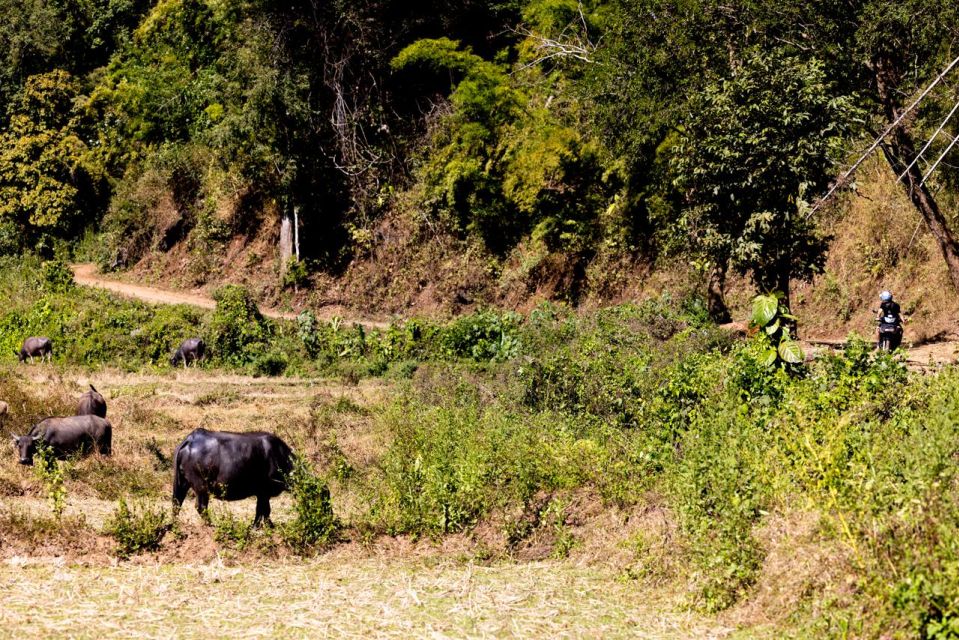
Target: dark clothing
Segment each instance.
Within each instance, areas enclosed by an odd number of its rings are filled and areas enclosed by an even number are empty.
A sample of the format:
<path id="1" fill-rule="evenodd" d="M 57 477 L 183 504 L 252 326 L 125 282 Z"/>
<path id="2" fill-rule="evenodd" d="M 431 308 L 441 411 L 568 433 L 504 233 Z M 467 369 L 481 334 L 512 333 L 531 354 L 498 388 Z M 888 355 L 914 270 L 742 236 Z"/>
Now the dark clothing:
<path id="1" fill-rule="evenodd" d="M 881 319 L 887 315 L 893 315 L 896 319 L 896 324 L 901 324 L 902 320 L 901 315 L 901 310 L 900 305 L 896 302 L 891 300 L 882 302 L 880 305 L 879 319 Z"/>

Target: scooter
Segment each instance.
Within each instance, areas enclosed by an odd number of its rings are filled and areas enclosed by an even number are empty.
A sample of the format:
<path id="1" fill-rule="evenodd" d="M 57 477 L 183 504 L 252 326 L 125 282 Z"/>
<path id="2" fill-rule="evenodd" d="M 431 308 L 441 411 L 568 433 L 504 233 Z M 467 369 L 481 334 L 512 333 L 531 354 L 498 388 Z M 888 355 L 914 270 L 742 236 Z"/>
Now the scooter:
<path id="1" fill-rule="evenodd" d="M 900 322 L 896 315 L 888 314 L 878 318 L 878 349 L 889 352 L 893 351 L 899 347 L 901 343 L 903 335 L 903 330 Z"/>

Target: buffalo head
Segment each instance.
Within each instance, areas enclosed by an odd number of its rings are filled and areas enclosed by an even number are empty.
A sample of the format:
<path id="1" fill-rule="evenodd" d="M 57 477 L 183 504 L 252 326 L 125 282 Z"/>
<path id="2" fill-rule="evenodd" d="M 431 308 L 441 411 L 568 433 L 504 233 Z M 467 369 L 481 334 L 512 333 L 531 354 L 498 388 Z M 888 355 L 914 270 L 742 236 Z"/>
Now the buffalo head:
<path id="1" fill-rule="evenodd" d="M 37 450 L 37 444 L 41 436 L 37 435 L 31 435 L 19 436 L 15 434 L 11 437 L 18 454 L 20 464 L 25 465 L 32 465 L 34 456 Z"/>

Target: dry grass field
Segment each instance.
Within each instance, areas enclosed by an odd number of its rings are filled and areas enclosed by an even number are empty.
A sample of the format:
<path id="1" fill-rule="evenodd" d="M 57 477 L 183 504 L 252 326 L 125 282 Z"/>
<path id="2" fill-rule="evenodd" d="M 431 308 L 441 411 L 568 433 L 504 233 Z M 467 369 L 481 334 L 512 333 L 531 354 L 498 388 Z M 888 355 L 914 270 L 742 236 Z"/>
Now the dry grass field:
<path id="1" fill-rule="evenodd" d="M 67 503 L 61 522 L 53 527 L 49 504 L 33 471 L 18 465 L 10 448 L 0 461 L 0 637 L 150 638 L 195 637 L 567 637 L 714 638 L 743 634 L 718 620 L 690 612 L 674 588 L 625 577 L 630 555 L 625 543 L 636 528 L 646 526 L 640 517 L 629 528 L 608 513 L 593 514 L 592 534 L 565 559 L 490 558 L 475 531 L 435 541 L 385 537 L 366 539 L 349 528 L 350 517 L 362 500 L 361 493 L 333 485 L 335 510 L 347 525 L 344 541 L 306 559 L 261 543 L 271 535 L 258 532 L 246 546 L 216 539 L 216 529 L 202 523 L 189 502 L 179 514 L 177 531 L 166 536 L 159 551 L 118 560 L 104 528 L 121 496 L 135 504 L 167 508 L 170 482 L 168 459 L 178 441 L 193 428 L 277 431 L 322 467 L 328 461 L 330 441 L 355 465 L 373 464 L 384 438 L 370 409 L 393 393 L 389 382 L 371 381 L 349 386 L 327 380 L 256 378 L 193 370 L 149 375 L 35 367 L 1 372 L 27 384 L 36 397 L 14 400 L 3 431 L 15 431 L 37 416 L 24 415 L 39 405 L 67 408 L 91 381 L 106 396 L 115 430 L 113 458 L 72 461 L 66 475 Z M 247 522 L 253 516 L 253 500 L 234 503 L 213 502 L 214 519 Z M 274 521 L 288 519 L 292 503 L 287 495 L 274 500 Z"/>

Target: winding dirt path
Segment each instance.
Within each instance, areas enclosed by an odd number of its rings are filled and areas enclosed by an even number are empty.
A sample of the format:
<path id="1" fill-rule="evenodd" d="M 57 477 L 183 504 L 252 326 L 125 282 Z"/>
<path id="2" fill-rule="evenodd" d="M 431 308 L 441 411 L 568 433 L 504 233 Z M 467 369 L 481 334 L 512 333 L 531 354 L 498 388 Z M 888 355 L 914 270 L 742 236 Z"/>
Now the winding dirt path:
<path id="1" fill-rule="evenodd" d="M 129 283 L 107 278 L 97 272 L 94 263 L 80 263 L 71 265 L 76 283 L 83 286 L 105 289 L 126 297 L 138 299 L 145 302 L 156 304 L 183 304 L 206 309 L 214 309 L 217 303 L 211 298 L 201 293 L 180 291 Z M 297 313 L 261 308 L 261 313 L 269 318 L 292 320 L 296 319 Z M 389 323 L 365 319 L 344 318 L 344 322 L 350 324 L 356 323 L 368 328 L 387 328 Z M 333 318 L 331 313 L 317 313 L 318 317 L 328 320 Z"/>
<path id="2" fill-rule="evenodd" d="M 184 304 L 207 309 L 214 309 L 216 304 L 212 298 L 201 293 L 172 290 L 129 283 L 107 278 L 97 273 L 95 265 L 91 263 L 71 264 L 76 282 L 81 285 L 106 289 L 123 296 L 138 299 L 153 304 Z M 906 340 L 907 365 L 914 370 L 935 370 L 945 365 L 959 363 L 959 339 L 949 339 L 913 346 Z M 845 340 L 819 339 L 807 339 L 802 341 L 804 350 L 811 355 L 828 351 L 841 350 L 845 345 Z M 365 319 L 343 318 L 344 322 L 360 324 L 367 328 L 385 329 L 390 323 Z M 262 314 L 270 318 L 292 320 L 296 318 L 296 313 L 270 309 L 261 309 Z M 723 326 L 731 331 L 745 332 L 746 328 L 744 323 L 730 323 Z M 328 310 L 314 311 L 323 320 L 331 320 L 335 315 Z"/>

